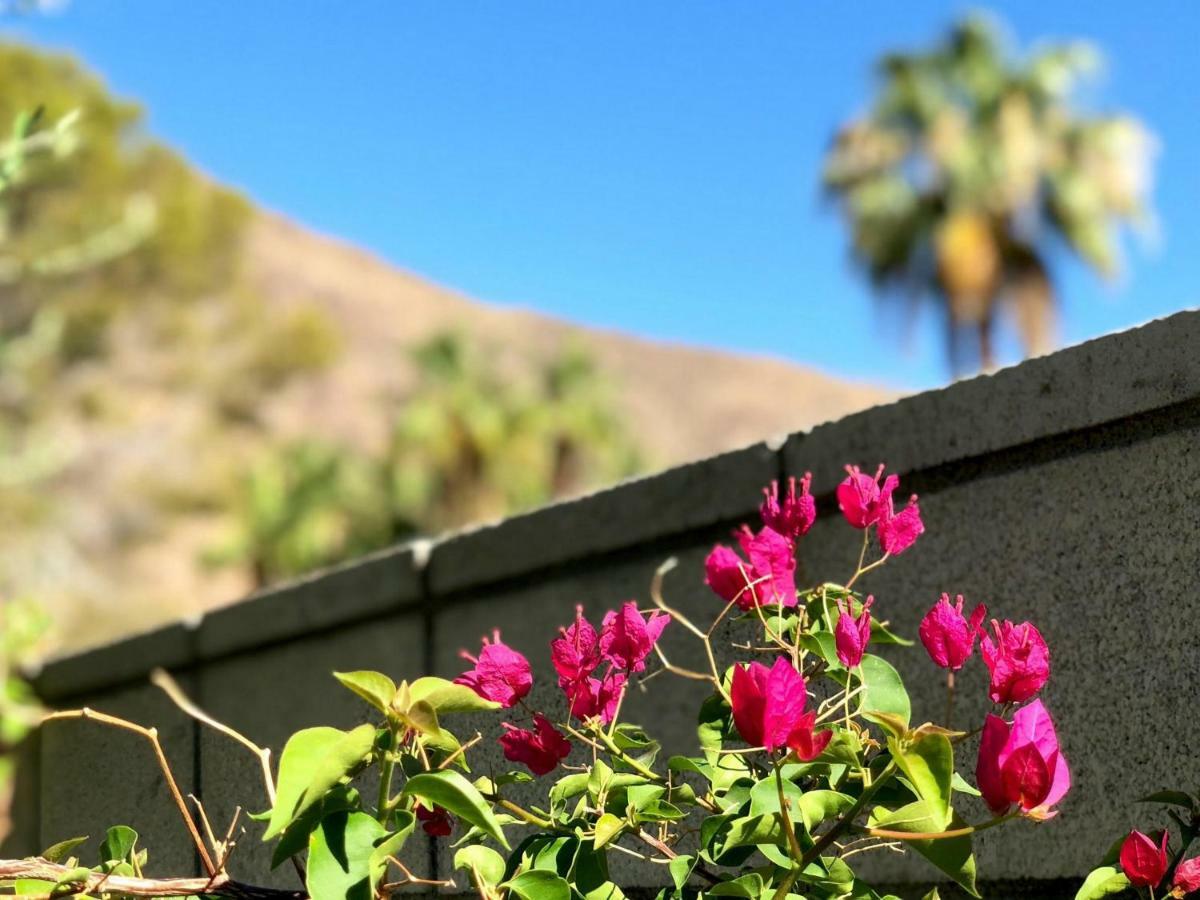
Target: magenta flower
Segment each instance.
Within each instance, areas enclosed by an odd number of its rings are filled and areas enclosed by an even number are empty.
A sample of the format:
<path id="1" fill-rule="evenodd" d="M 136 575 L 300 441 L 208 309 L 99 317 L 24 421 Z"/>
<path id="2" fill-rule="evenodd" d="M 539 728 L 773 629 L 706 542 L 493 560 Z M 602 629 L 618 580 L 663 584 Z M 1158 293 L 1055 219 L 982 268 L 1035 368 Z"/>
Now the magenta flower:
<path id="1" fill-rule="evenodd" d="M 885 468 L 881 463 L 874 478 L 864 474 L 857 466 L 845 466 L 849 476 L 836 488 L 836 496 L 844 518 L 855 528 L 864 529 L 880 520 L 885 511 L 885 505 L 890 502 L 890 497 L 899 484 L 899 477 L 891 474 L 880 484 Z"/>
<path id="2" fill-rule="evenodd" d="M 874 601 L 873 596 L 868 596 L 862 605 L 861 613 L 857 619 L 852 615 L 849 600 L 838 600 L 837 605 L 840 612 L 834 631 L 836 652 L 839 659 L 844 666 L 851 668 L 860 664 L 871 635 L 871 622 L 869 610 Z"/>
<path id="3" fill-rule="evenodd" d="M 815 500 L 810 493 L 811 473 L 806 473 L 800 480 L 801 493 L 796 494 L 797 478 L 791 477 L 788 481 L 788 493 L 781 503 L 779 497 L 779 487 L 778 482 L 773 481 L 769 488 L 764 488 L 765 499 L 760 507 L 760 513 L 763 523 L 774 531 L 793 540 L 804 535 L 812 526 L 817 516 Z"/>
<path id="4" fill-rule="evenodd" d="M 981 642 L 981 651 L 985 662 L 991 673 L 990 696 L 994 703 L 1022 702 L 1034 696 L 1049 678 L 1050 666 L 1048 648 L 1038 629 L 1027 621 L 1018 625 L 1006 620 L 1002 623 L 992 620 L 995 638 L 985 633 Z"/>
<path id="5" fill-rule="evenodd" d="M 576 681 L 560 680 L 560 686 L 563 690 L 570 706 L 570 714 L 582 720 L 598 716 L 604 724 L 609 724 L 615 716 L 627 679 L 623 673 L 613 670 L 602 679 L 586 677 Z"/>
<path id="6" fill-rule="evenodd" d="M 448 836 L 452 833 L 454 822 L 449 812 L 441 807 L 435 805 L 432 810 L 417 802 L 413 810 L 416 817 L 421 823 L 425 833 L 431 836 Z"/>
<path id="7" fill-rule="evenodd" d="M 601 659 L 598 635 L 593 626 L 584 618 L 582 606 L 577 606 L 575 622 L 567 628 L 560 628 L 561 636 L 551 641 L 551 657 L 552 663 L 561 680 L 575 681 L 588 676 L 599 666 Z"/>
<path id="8" fill-rule="evenodd" d="M 728 602 L 735 602 L 740 609 L 748 611 L 758 606 L 775 603 L 787 607 L 794 607 L 797 602 L 794 576 L 796 564 L 792 542 L 785 536 L 766 526 L 756 534 L 744 525 L 736 535 L 739 543 L 749 562 L 745 561 L 729 548 L 721 545 L 716 546 L 705 561 L 706 582 L 712 590 Z"/>
<path id="9" fill-rule="evenodd" d="M 1173 893 L 1184 896 L 1200 890 L 1200 857 L 1192 857 L 1180 863 L 1176 869 L 1173 881 Z"/>
<path id="10" fill-rule="evenodd" d="M 561 760 L 566 758 L 571 749 L 571 745 L 547 718 L 539 713 L 534 715 L 534 730 L 521 729 L 507 722 L 501 723 L 506 733 L 499 738 L 506 759 L 526 765 L 534 774 L 539 776 L 547 774 L 555 769 Z"/>
<path id="11" fill-rule="evenodd" d="M 898 513 L 894 513 L 890 491 L 886 496 L 881 514 L 877 522 L 877 534 L 882 550 L 888 555 L 898 555 L 908 549 L 925 530 L 920 515 L 917 495 L 912 495 L 908 505 Z"/>
<path id="12" fill-rule="evenodd" d="M 980 626 L 986 614 L 986 606 L 978 603 L 971 614 L 969 622 L 963 615 L 964 596 L 957 594 L 956 605 L 952 606 L 948 594 L 944 593 L 924 617 L 919 627 L 919 636 L 931 658 L 938 666 L 955 671 L 960 669 L 973 652 L 976 637 L 982 633 Z"/>
<path id="13" fill-rule="evenodd" d="M 1122 870 L 1132 885 L 1143 887 L 1156 887 L 1161 881 L 1168 867 L 1167 843 L 1168 835 L 1164 830 L 1160 843 L 1156 844 L 1152 838 L 1134 829 L 1123 842 L 1120 851 L 1119 858 Z"/>
<path id="14" fill-rule="evenodd" d="M 461 657 L 473 663 L 474 667 L 455 679 L 455 683 L 468 686 L 484 699 L 499 703 L 506 708 L 512 707 L 529 693 L 532 685 L 532 672 L 529 662 L 523 655 L 504 644 L 500 639 L 500 631 L 496 628 L 491 641 L 485 636 L 482 641 L 482 648 L 478 657 L 473 656 L 464 650 L 459 653 Z"/>
<path id="15" fill-rule="evenodd" d="M 631 600 L 622 605 L 619 611 L 609 611 L 604 615 L 599 640 L 599 649 L 602 657 L 618 669 L 636 673 L 645 670 L 645 660 L 671 619 L 664 613 L 654 612 L 645 620 L 638 609 L 636 601 Z"/>
<path id="16" fill-rule="evenodd" d="M 1024 815 L 1037 819 L 1048 819 L 1057 813 L 1052 808 L 1070 788 L 1070 770 L 1060 751 L 1053 722 L 1039 700 L 1016 711 L 1011 725 L 995 715 L 987 715 L 983 729 L 976 767 L 977 785 L 990 809 L 998 815 L 1005 813 L 1015 803 Z"/>
<path id="17" fill-rule="evenodd" d="M 805 713 L 807 694 L 805 681 L 786 658 L 780 656 L 771 669 L 755 661 L 746 666 L 735 666 L 731 686 L 731 703 L 735 725 L 743 739 L 752 746 L 763 746 L 770 752 L 786 746 L 803 761 L 809 761 L 819 756 L 832 737 L 830 730 L 814 731 L 816 711 Z"/>

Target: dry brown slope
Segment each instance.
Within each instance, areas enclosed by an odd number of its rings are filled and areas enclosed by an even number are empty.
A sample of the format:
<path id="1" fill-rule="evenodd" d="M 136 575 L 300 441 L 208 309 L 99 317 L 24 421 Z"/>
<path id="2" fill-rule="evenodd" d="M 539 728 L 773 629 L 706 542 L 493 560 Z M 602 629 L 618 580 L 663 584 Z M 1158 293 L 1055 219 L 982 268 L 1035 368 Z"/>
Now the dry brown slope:
<path id="1" fill-rule="evenodd" d="M 572 340 L 586 345 L 610 378 L 631 431 L 656 465 L 670 465 L 832 419 L 894 397 L 896 392 L 870 385 L 845 382 L 810 368 L 775 359 L 649 341 L 614 332 L 587 328 L 533 312 L 478 302 L 399 269 L 358 248 L 312 232 L 278 217 L 262 214 L 252 229 L 246 256 L 248 275 L 269 300 L 317 302 L 343 331 L 345 350 L 339 363 L 325 375 L 294 387 L 276 406 L 272 416 L 282 429 L 303 431 L 320 424 L 321 431 L 370 442 L 379 417 L 369 408 L 382 390 L 403 389 L 411 373 L 400 349 L 449 326 L 486 339 L 509 364 L 523 367 L 531 359 L 546 358 Z"/>

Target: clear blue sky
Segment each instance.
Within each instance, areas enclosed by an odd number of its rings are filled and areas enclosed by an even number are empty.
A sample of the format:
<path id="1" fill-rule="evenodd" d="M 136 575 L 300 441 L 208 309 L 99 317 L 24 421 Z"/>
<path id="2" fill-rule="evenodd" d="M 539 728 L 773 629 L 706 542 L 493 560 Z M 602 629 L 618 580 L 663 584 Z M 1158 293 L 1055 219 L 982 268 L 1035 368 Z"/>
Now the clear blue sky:
<path id="1" fill-rule="evenodd" d="M 246 3 L 74 0 L 63 13 L 10 23 L 7 29 L 38 43 L 73 51 L 105 76 L 113 88 L 146 104 L 151 129 L 216 177 L 243 189 L 262 204 L 372 249 L 390 260 L 483 300 L 523 305 L 584 322 L 658 338 L 778 355 L 853 377 L 919 388 L 947 378 L 935 321 L 926 315 L 905 347 L 900 319 L 880 320 L 865 284 L 848 265 L 844 229 L 816 191 L 821 154 L 832 129 L 868 99 L 871 63 L 883 50 L 929 43 L 964 6 L 934 2 L 820 4 L 699 2 L 383 2 L 352 4 L 299 0 Z M 1069 343 L 1200 303 L 1200 4 L 1179 2 L 1143 6 L 1036 1 L 1009 4 L 1000 11 L 1022 44 L 1038 38 L 1085 37 L 1101 45 L 1110 63 L 1094 95 L 1104 107 L 1140 114 L 1162 141 L 1155 198 L 1163 236 L 1155 248 L 1130 243 L 1124 280 L 1106 286 L 1076 263 L 1058 267 Z"/>

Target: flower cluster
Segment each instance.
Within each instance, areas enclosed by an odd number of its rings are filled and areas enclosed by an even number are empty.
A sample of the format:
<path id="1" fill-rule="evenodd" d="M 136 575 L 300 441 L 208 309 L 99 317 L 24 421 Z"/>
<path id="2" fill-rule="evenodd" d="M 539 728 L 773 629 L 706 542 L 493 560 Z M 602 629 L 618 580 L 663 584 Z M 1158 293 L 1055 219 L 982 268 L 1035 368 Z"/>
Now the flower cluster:
<path id="1" fill-rule="evenodd" d="M 1039 700 L 1016 711 L 1010 723 L 1000 716 L 989 714 L 984 724 L 976 771 L 979 788 L 992 811 L 1002 815 L 1015 806 L 1023 815 L 1040 820 L 1054 816 L 1053 808 L 1070 786 L 1069 768 L 1060 751 L 1053 722 Z M 960 594 L 953 605 L 944 593 L 922 620 L 917 633 L 934 663 L 952 673 L 960 670 L 973 653 L 976 640 L 980 640 L 982 657 L 990 673 L 989 696 L 994 703 L 1007 705 L 1025 702 L 1035 696 L 1049 678 L 1049 654 L 1045 641 L 1034 624 L 992 620 L 991 635 L 981 627 L 987 611 L 983 603 L 976 606 L 968 619 L 963 613 L 964 599 Z"/>
<path id="2" fill-rule="evenodd" d="M 576 608 L 576 620 L 551 642 L 551 658 L 571 716 L 583 720 L 595 718 L 607 724 L 615 718 L 630 676 L 645 671 L 646 660 L 670 620 L 668 616 L 657 611 L 644 618 L 635 601 L 628 601 L 617 610 L 606 612 L 598 632 L 584 616 L 581 605 Z M 464 651 L 461 655 L 475 666 L 458 677 L 455 682 L 469 687 L 482 697 L 507 709 L 521 702 L 532 687 L 532 670 L 526 657 L 501 641 L 499 631 L 495 631 L 491 639 L 485 638 L 478 658 Z M 536 775 L 546 775 L 571 753 L 571 743 L 541 711 L 532 713 L 532 728 L 522 728 L 505 721 L 500 742 L 505 758 L 525 765 Z"/>

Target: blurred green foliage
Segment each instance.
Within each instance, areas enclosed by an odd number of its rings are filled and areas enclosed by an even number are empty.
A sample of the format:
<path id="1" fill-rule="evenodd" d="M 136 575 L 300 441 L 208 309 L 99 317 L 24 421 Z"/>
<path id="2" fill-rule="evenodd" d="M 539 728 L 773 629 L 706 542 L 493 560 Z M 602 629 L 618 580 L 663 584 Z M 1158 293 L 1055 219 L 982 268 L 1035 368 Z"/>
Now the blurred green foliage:
<path id="1" fill-rule="evenodd" d="M 382 453 L 368 454 L 314 440 L 294 441 L 269 449 L 252 468 L 239 476 L 234 520 L 228 539 L 205 556 L 210 565 L 247 565 L 259 586 L 386 546 L 396 541 L 522 510 L 638 471 L 639 454 L 617 419 L 606 385 L 586 352 L 571 347 L 536 370 L 532 379 L 512 378 L 492 364 L 486 351 L 459 332 L 443 332 L 412 350 L 417 384 L 396 402 L 390 438 Z"/>
<path id="2" fill-rule="evenodd" d="M 1118 224 L 1145 222 L 1155 142 L 1142 124 L 1128 115 L 1090 115 L 1073 102 L 1075 89 L 1102 61 L 1097 49 L 1083 42 L 1044 44 L 1024 57 L 1011 54 L 997 25 L 977 14 L 963 19 L 931 50 L 888 54 L 878 64 L 879 86 L 869 112 L 840 129 L 826 158 L 824 186 L 837 200 L 850 228 L 854 255 L 876 287 L 911 305 L 922 296 L 936 297 L 946 313 L 951 360 L 957 369 L 994 364 L 993 329 L 1001 311 L 1011 314 L 1028 354 L 1050 349 L 1057 301 L 1047 263 L 1054 244 L 1064 244 L 1098 272 L 1110 276 L 1119 266 Z"/>

